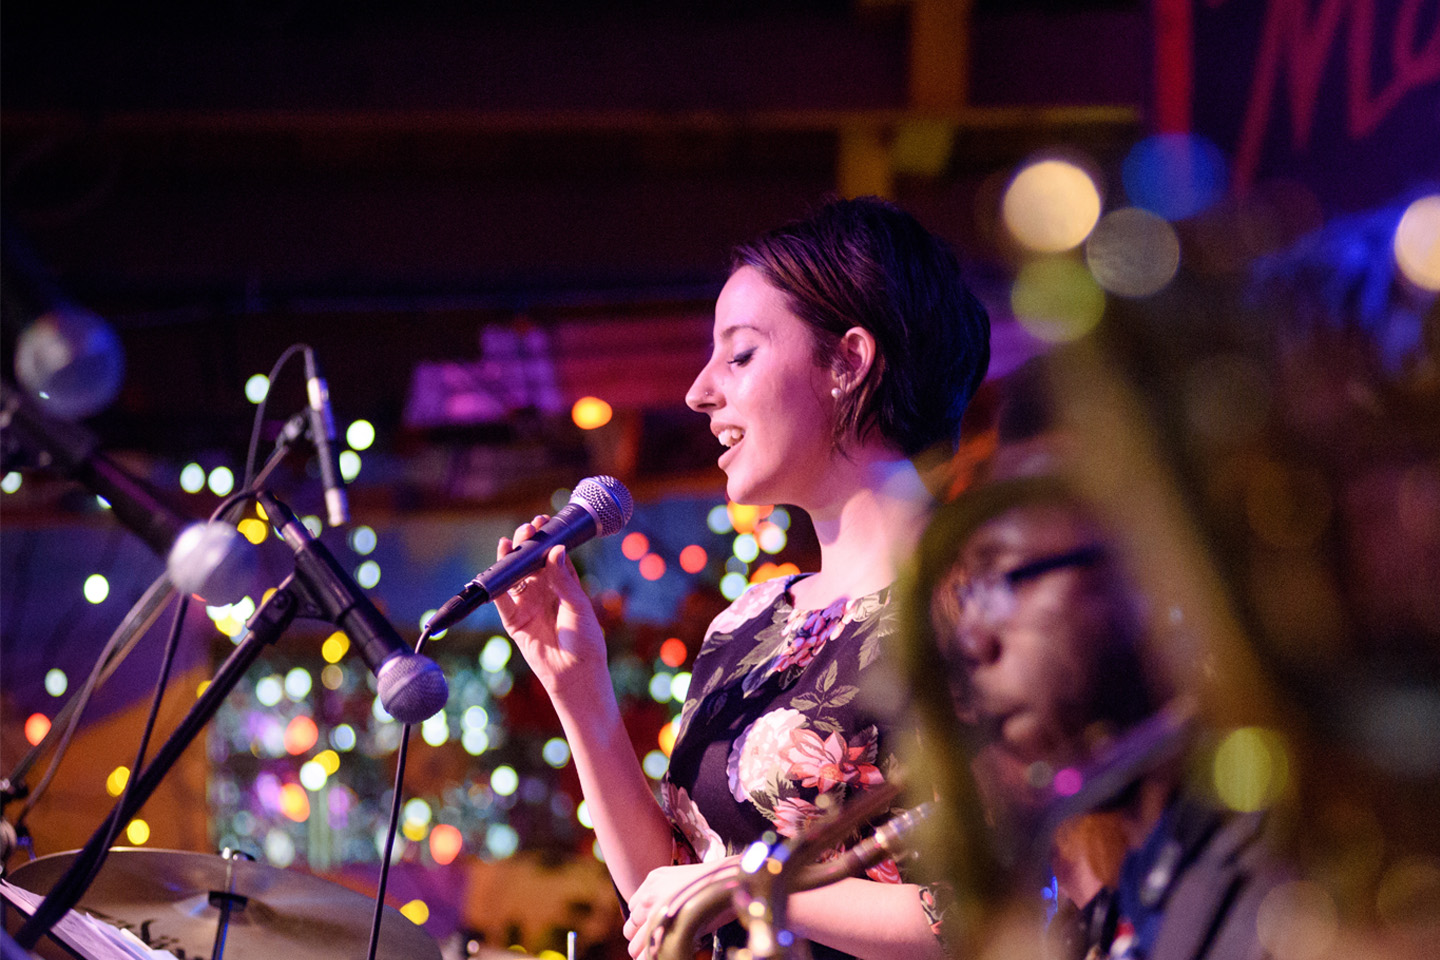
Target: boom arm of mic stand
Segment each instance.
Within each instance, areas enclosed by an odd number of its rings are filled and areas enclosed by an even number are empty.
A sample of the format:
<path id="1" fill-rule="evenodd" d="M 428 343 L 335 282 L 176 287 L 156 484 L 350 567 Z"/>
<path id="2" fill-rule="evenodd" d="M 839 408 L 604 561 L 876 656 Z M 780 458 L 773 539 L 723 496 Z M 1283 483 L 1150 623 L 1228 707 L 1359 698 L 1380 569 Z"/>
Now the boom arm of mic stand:
<path id="1" fill-rule="evenodd" d="M 267 646 L 277 640 L 299 613 L 301 597 L 291 575 L 250 619 L 247 632 L 186 715 L 142 771 L 138 772 L 123 805 L 117 804 L 34 913 L 14 938 L 24 948 L 32 950 L 38 941 L 83 895 L 92 875 L 107 853 L 104 842 L 111 823 L 122 823 L 136 815 L 180 756 L 214 716 L 222 703 Z"/>

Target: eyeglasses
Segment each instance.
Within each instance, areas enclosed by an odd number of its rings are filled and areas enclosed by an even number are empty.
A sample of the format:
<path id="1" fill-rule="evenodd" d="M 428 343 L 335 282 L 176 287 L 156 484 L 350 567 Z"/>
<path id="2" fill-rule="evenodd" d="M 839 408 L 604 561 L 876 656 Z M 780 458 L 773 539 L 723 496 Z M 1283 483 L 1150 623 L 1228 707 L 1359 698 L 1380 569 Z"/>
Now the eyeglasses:
<path id="1" fill-rule="evenodd" d="M 1105 557 L 1105 549 L 1098 545 L 1087 545 L 1065 552 L 1041 557 L 1006 571 L 987 573 L 962 580 L 954 586 L 953 593 L 960 615 L 959 628 L 995 628 L 1001 626 L 1014 614 L 1018 588 L 1024 584 L 1056 570 L 1074 566 L 1091 566 Z"/>

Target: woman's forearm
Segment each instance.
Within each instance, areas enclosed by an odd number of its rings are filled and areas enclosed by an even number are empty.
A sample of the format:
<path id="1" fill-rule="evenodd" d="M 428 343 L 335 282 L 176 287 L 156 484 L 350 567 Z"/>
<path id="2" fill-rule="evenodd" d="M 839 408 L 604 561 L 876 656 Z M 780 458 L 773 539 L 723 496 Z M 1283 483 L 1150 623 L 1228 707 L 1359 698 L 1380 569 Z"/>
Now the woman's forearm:
<path id="1" fill-rule="evenodd" d="M 822 887 L 791 895 L 787 904 L 787 925 L 797 935 L 868 960 L 943 960 L 946 954 L 941 942 L 931 929 L 930 922 L 921 904 L 920 888 L 912 884 L 881 883 L 864 879 L 850 878 Z"/>
<path id="2" fill-rule="evenodd" d="M 590 816 L 609 871 L 620 893 L 628 900 L 652 869 L 673 863 L 673 832 L 637 759 L 634 747 L 625 729 L 607 677 L 603 692 L 583 698 L 557 698 L 555 705 L 565 731 Z"/>

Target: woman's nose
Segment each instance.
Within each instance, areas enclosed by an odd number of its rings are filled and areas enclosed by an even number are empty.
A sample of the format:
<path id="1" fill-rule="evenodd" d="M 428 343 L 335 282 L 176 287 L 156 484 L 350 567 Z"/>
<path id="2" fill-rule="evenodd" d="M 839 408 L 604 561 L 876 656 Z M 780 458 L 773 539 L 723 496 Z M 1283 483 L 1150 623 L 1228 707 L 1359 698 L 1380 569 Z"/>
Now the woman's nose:
<path id="1" fill-rule="evenodd" d="M 967 663 L 977 666 L 990 666 L 999 659 L 1002 648 L 998 631 L 990 625 L 980 622 L 973 622 L 974 617 L 970 623 L 963 620 L 956 631 L 956 643 L 959 653 Z"/>
<path id="2" fill-rule="evenodd" d="M 718 400 L 711 376 L 711 364 L 707 363 L 691 385 L 685 396 L 685 402 L 691 409 L 701 413 L 718 406 Z"/>

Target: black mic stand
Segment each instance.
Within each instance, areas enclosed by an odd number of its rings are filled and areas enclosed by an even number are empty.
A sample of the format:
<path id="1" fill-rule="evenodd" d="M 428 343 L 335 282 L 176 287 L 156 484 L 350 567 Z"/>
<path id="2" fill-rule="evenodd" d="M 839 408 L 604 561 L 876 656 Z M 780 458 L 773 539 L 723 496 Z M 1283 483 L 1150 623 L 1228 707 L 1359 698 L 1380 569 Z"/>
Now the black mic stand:
<path id="1" fill-rule="evenodd" d="M 292 573 L 248 621 L 247 632 L 180 723 L 137 777 L 131 788 L 92 835 L 63 876 L 14 938 L 23 948 L 31 950 L 56 921 L 79 902 L 107 851 L 106 839 L 111 835 L 111 825 L 125 822 L 135 816 L 185 750 L 211 720 L 223 702 L 268 645 L 276 641 L 311 602 Z"/>

